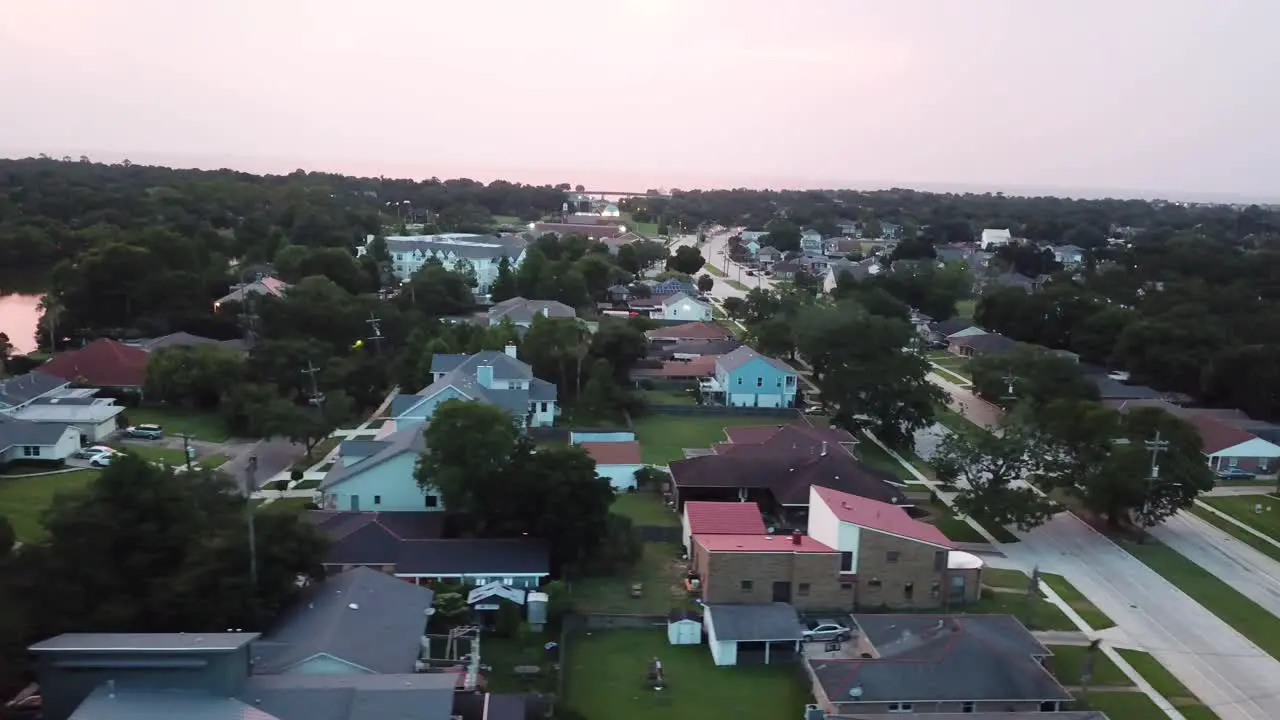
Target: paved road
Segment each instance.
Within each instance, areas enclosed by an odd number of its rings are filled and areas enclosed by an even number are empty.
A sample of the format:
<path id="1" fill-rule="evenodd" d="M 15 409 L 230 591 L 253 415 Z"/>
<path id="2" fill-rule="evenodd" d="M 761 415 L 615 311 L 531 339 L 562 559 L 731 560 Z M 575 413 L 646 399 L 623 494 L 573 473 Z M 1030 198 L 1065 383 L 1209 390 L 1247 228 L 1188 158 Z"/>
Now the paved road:
<path id="1" fill-rule="evenodd" d="M 220 468 L 240 484 L 245 483 L 245 475 L 249 458 L 256 454 L 258 458 L 258 467 L 255 477 L 255 489 L 261 488 L 266 481 L 279 472 L 288 468 L 306 452 L 303 446 L 283 439 L 269 439 L 245 447 Z"/>
<path id="2" fill-rule="evenodd" d="M 1280 616 L 1280 563 L 1227 533 L 1187 512 L 1182 512 L 1151 531 L 1152 535 L 1162 543 L 1171 547 L 1201 567 L 1211 568 L 1213 573 L 1226 583 L 1275 615 Z"/>
<path id="3" fill-rule="evenodd" d="M 722 301 L 729 297 L 745 297 L 746 293 L 730 286 L 726 281 L 732 279 L 749 288 L 760 287 L 768 290 L 775 289 L 771 280 L 760 276 L 752 277 L 746 274 L 750 268 L 730 261 L 727 254 L 727 242 L 730 234 L 722 233 L 708 237 L 707 241 L 699 248 L 708 264 L 727 275 L 727 277 L 711 276 L 717 281 L 709 294 Z M 696 245 L 696 236 L 688 236 L 677 239 L 671 246 L 673 254 L 679 246 Z"/>

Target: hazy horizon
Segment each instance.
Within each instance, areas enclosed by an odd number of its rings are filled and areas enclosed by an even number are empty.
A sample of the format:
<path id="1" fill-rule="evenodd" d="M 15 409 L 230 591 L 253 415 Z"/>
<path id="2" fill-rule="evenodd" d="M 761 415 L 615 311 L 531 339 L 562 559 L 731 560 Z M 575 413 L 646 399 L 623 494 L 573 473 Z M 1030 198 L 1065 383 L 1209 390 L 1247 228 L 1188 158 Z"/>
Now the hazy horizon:
<path id="1" fill-rule="evenodd" d="M 0 155 L 87 155 L 96 160 L 283 173 L 299 168 L 356 175 L 584 184 L 593 189 L 899 187 L 944 191 L 1242 202 L 1280 200 L 1280 102 L 1254 80 L 1276 76 L 1280 61 L 1269 49 L 1269 29 L 1280 26 L 1280 5 L 1231 0 L 1040 0 L 971 0 L 963 5 L 904 0 L 891 4 L 844 0 L 807 0 L 784 7 L 764 0 L 543 0 L 474 0 L 470 3 L 388 0 L 357 6 L 325 0 L 224 0 L 209 4 L 177 5 L 161 0 L 48 0 L 9 7 L 0 17 Z"/>

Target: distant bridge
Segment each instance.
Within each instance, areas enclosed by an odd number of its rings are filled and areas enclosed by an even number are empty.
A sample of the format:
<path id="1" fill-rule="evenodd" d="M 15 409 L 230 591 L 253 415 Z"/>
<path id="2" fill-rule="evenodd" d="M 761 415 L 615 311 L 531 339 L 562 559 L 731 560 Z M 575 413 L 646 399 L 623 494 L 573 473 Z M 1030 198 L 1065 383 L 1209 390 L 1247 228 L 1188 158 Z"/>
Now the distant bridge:
<path id="1" fill-rule="evenodd" d="M 606 197 L 639 197 L 649 199 L 670 199 L 670 195 L 654 194 L 647 191 L 642 192 L 620 191 L 585 190 L 576 194 L 599 196 L 602 200 Z"/>

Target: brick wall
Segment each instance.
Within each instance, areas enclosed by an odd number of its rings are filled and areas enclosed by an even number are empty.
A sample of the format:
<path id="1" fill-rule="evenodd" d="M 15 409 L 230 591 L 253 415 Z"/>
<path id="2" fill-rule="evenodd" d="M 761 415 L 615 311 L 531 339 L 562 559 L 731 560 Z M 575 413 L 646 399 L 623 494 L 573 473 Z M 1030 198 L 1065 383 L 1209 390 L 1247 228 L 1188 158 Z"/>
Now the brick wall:
<path id="1" fill-rule="evenodd" d="M 943 607 L 946 590 L 946 573 L 947 551 L 921 542 L 863 529 L 860 534 L 857 563 L 857 603 L 860 608 L 930 609 Z"/>
<path id="2" fill-rule="evenodd" d="M 703 583 L 703 601 L 710 604 L 756 604 L 773 602 L 775 583 L 785 583 L 790 596 L 788 602 L 802 610 L 837 610 L 850 611 L 854 609 L 855 587 L 850 583 L 841 583 L 839 576 L 839 553 L 747 552 L 708 552 L 700 548 L 695 554 L 695 567 Z"/>

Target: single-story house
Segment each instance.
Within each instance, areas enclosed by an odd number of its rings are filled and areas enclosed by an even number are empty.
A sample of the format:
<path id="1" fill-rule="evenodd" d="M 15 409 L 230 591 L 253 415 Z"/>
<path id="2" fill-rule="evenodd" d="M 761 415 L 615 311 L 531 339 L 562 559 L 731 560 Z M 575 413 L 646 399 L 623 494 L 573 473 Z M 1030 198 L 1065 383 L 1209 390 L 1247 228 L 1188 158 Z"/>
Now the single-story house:
<path id="1" fill-rule="evenodd" d="M 125 407 L 114 403 L 114 399 L 91 396 L 82 397 L 42 397 L 9 414 L 15 419 L 38 423 L 60 425 L 70 425 L 80 432 L 86 442 L 92 443 L 104 440 L 118 430 L 118 416 L 125 411 Z"/>
<path id="2" fill-rule="evenodd" d="M 785 425 L 757 425 L 730 427 L 724 429 L 727 441 L 713 445 L 712 450 L 718 455 L 757 456 L 792 456 L 807 457 L 819 455 L 825 452 L 843 450 L 851 454 L 857 441 L 849 431 L 835 427 L 816 427 L 803 423 L 793 423 Z"/>
<path id="3" fill-rule="evenodd" d="M 708 355 L 717 356 L 727 354 L 742 346 L 742 342 L 736 339 L 687 341 L 672 343 L 655 343 L 651 346 L 649 357 L 664 360 L 690 360 Z"/>
<path id="4" fill-rule="evenodd" d="M 661 309 L 655 314 L 655 318 L 666 320 L 687 320 L 699 322 L 711 321 L 713 315 L 711 305 L 681 292 L 665 297 L 662 301 Z"/>
<path id="5" fill-rule="evenodd" d="M 777 602 L 769 604 L 745 605 L 706 605 L 704 621 L 713 662 L 718 666 L 735 666 L 741 664 L 770 664 L 795 658 L 799 653 L 805 630 L 794 607 L 786 603 Z"/>
<path id="6" fill-rule="evenodd" d="M 596 463 L 597 475 L 608 480 L 613 489 L 625 491 L 636 487 L 635 473 L 644 467 L 641 457 L 641 448 L 638 442 L 633 440 L 616 442 L 583 442 L 578 444 Z"/>
<path id="7" fill-rule="evenodd" d="M 775 277 L 780 280 L 791 280 L 800 269 L 800 263 L 796 260 L 784 260 L 773 264 L 771 270 Z"/>
<path id="8" fill-rule="evenodd" d="M 493 326 L 499 325 L 507 319 L 518 327 L 531 328 L 534 318 L 540 315 L 549 318 L 575 318 L 577 314 L 575 309 L 559 301 L 539 300 L 529 300 L 522 297 L 514 297 L 495 304 L 487 311 L 488 325 Z"/>
<path id="9" fill-rule="evenodd" d="M 1240 411 L 1202 408 L 1184 408 L 1162 399 L 1103 400 L 1104 405 L 1122 413 L 1138 407 L 1156 407 L 1184 420 L 1194 427 L 1201 440 L 1202 448 L 1210 468 L 1216 471 L 1236 469 L 1267 475 L 1280 472 L 1280 428 L 1272 424 L 1254 421 Z"/>
<path id="10" fill-rule="evenodd" d="M 550 574 L 550 560 L 546 543 L 536 538 L 440 538 L 442 514 L 426 512 L 390 512 L 376 513 L 315 511 L 307 514 L 308 519 L 330 538 L 331 546 L 323 564 L 329 573 L 343 572 L 361 566 L 373 567 L 410 583 L 429 585 L 439 581 L 457 581 L 479 586 L 494 582 L 516 587 L 535 588 Z"/>
<path id="11" fill-rule="evenodd" d="M 975 325 L 969 320 L 957 317 L 949 319 L 933 323 L 930 327 L 930 333 L 931 339 L 942 342 L 955 338 L 989 334 L 987 331 Z"/>
<path id="12" fill-rule="evenodd" d="M 143 349 L 106 338 L 99 338 L 80 348 L 59 353 L 38 368 L 39 372 L 57 377 L 70 383 L 140 393 L 146 381 L 146 367 L 149 353 Z"/>
<path id="13" fill-rule="evenodd" d="M 948 339 L 948 351 L 957 356 L 971 358 L 975 357 L 1008 355 L 1017 349 L 1020 343 L 1002 335 L 990 333 L 971 335 L 964 335 Z"/>
<path id="14" fill-rule="evenodd" d="M 692 550 L 691 537 L 696 534 L 723 535 L 763 535 L 767 533 L 759 507 L 755 502 L 736 502 L 690 501 L 685 503 L 681 516 L 682 540 L 683 545 L 688 551 Z"/>
<path id="15" fill-rule="evenodd" d="M 376 569 L 359 567 L 330 577 L 304 590 L 297 603 L 277 621 L 269 633 L 253 644 L 254 671 L 259 674 L 412 674 L 421 652 L 421 638 L 425 633 L 427 617 L 425 611 L 433 605 L 433 593 L 430 589 L 401 581 Z"/>
<path id="16" fill-rule="evenodd" d="M 1054 654 L 1011 615 L 926 615 L 922 614 L 854 614 L 856 646 L 849 658 L 806 657 L 805 666 L 817 704 L 828 715 L 940 713 L 973 714 L 996 713 L 1055 713 L 1075 699 L 1045 667 L 1046 659 Z"/>
<path id="17" fill-rule="evenodd" d="M 14 461 L 61 463 L 81 448 L 82 442 L 81 432 L 71 425 L 29 422 L 0 414 L 0 466 Z"/>
<path id="18" fill-rule="evenodd" d="M 215 300 L 214 305 L 215 310 L 227 302 L 243 302 L 249 295 L 255 295 L 282 298 L 289 287 L 287 283 L 268 275 L 264 275 L 251 282 L 235 286 L 225 295 Z"/>
<path id="19" fill-rule="evenodd" d="M 0 381 L 0 413 L 10 413 L 30 404 L 41 398 L 56 396 L 69 387 L 70 382 L 50 374 L 36 370 L 25 374 L 12 377 Z"/>
<path id="20" fill-rule="evenodd" d="M 729 340 L 734 339 L 732 333 L 722 326 L 711 322 L 698 321 L 658 328 L 646 332 L 646 337 L 652 342 L 679 342 L 713 340 Z"/>

